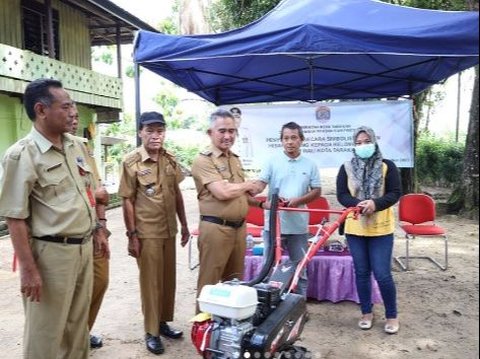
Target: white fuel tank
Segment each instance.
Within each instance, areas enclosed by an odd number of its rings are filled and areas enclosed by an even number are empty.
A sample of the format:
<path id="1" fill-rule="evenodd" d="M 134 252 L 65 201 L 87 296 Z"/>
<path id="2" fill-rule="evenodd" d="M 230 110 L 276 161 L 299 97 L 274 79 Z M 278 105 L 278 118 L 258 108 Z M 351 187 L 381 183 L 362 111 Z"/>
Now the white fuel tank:
<path id="1" fill-rule="evenodd" d="M 250 317 L 254 314 L 258 303 L 257 292 L 254 288 L 244 285 L 225 283 L 219 283 L 215 285 L 206 285 L 202 288 L 199 298 L 198 296 L 199 307 L 202 312 L 206 312 L 219 317 L 240 320 Z"/>

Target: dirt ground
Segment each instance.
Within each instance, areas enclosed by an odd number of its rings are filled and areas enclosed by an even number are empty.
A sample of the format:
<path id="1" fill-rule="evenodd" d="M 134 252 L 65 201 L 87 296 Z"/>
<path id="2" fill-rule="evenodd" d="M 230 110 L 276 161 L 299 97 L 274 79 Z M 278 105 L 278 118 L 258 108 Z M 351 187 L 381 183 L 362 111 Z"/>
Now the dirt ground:
<path id="1" fill-rule="evenodd" d="M 383 306 L 375 305 L 376 322 L 371 330 L 363 331 L 356 328 L 360 310 L 356 303 L 346 301 L 338 303 L 309 301 L 308 308 L 311 317 L 302 334 L 299 344 L 308 348 L 312 353 L 312 357 L 325 359 L 372 358 L 473 359 L 479 357 L 479 223 L 454 216 L 441 216 L 437 222 L 448 230 L 450 268 L 443 272 L 426 261 L 413 261 L 413 270 L 404 273 L 393 263 L 394 278 L 397 284 L 399 313 L 401 327 L 398 335 L 388 335 L 383 332 Z M 91 358 L 127 359 L 156 357 L 146 350 L 143 339 L 143 327 L 136 265 L 134 259 L 127 255 L 121 210 L 117 208 L 107 212 L 109 228 L 113 232 L 111 243 L 112 252 L 110 285 L 93 331 L 103 337 L 104 347 L 91 352 Z M 11 271 L 12 250 L 9 238 L 5 236 L 0 242 L 0 358 L 12 359 L 21 358 L 22 347 L 23 313 L 19 289 L 19 275 Z M 175 326 L 183 330 L 185 338 L 179 341 L 163 340 L 166 348 L 163 358 L 192 359 L 199 357 L 190 341 L 190 319 L 194 316 L 196 270 L 189 271 L 187 249 L 177 246 L 177 293 Z M 184 194 L 190 227 L 194 228 L 198 222 L 198 209 L 195 192 L 191 186 L 185 185 Z M 442 258 L 443 240 L 418 240 L 412 247 L 416 254 L 426 249 L 427 253 Z M 395 255 L 403 254 L 405 245 L 401 231 L 396 231 Z M 333 181 L 324 186 L 324 193 L 335 208 L 339 208 L 334 198 Z"/>

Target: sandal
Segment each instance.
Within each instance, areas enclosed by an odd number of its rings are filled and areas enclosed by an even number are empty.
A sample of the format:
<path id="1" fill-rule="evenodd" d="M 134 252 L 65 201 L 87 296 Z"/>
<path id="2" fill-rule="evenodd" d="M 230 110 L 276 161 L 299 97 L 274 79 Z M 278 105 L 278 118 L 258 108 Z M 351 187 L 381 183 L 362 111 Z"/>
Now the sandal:
<path id="1" fill-rule="evenodd" d="M 399 330 L 399 321 L 396 319 L 387 319 L 387 323 L 385 325 L 384 329 L 385 333 L 390 334 L 396 334 Z M 391 322 L 388 321 L 391 320 Z"/>
<path id="2" fill-rule="evenodd" d="M 358 323 L 359 328 L 363 330 L 368 330 L 372 328 L 373 322 L 374 316 L 373 318 L 373 313 L 364 314 Z"/>

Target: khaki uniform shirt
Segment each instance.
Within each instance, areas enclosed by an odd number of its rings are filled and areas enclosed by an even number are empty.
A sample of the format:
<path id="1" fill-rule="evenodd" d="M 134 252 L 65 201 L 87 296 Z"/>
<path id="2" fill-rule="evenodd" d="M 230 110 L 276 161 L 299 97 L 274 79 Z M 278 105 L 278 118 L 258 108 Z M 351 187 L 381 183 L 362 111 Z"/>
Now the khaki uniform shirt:
<path id="1" fill-rule="evenodd" d="M 233 183 L 240 183 L 246 181 L 239 157 L 231 151 L 226 155 L 214 146 L 210 146 L 209 148 L 198 155 L 195 159 L 192 165 L 192 173 L 198 194 L 199 206 L 200 214 L 214 216 L 224 219 L 237 221 L 242 220 L 246 217 L 248 210 L 248 205 L 247 196 L 245 195 L 229 200 L 220 200 L 216 199 L 206 186 L 211 183 L 224 180 Z"/>
<path id="2" fill-rule="evenodd" d="M 26 219 L 31 232 L 32 237 L 52 236 L 85 237 L 89 235 L 95 227 L 95 214 L 93 194 L 95 187 L 94 179 L 87 159 L 89 155 L 84 146 L 76 137 L 68 134 L 63 134 L 63 151 L 56 149 L 53 144 L 33 127 L 30 134 L 10 147 L 7 151 L 2 163 L 4 172 L 2 177 L 0 197 L 0 215 L 7 217 L 19 219 Z"/>
<path id="3" fill-rule="evenodd" d="M 185 178 L 173 155 L 164 150 L 160 153 L 158 161 L 151 160 L 143 145 L 126 155 L 122 165 L 122 172 L 118 194 L 122 197 L 134 200 L 136 229 L 140 238 L 170 238 L 175 236 L 177 232 L 176 211 L 176 187 Z"/>

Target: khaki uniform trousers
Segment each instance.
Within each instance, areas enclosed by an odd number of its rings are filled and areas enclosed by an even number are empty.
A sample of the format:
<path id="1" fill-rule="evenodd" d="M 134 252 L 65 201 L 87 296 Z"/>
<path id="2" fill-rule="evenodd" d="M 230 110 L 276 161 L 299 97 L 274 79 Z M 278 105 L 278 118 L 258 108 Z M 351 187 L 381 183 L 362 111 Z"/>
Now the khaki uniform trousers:
<path id="1" fill-rule="evenodd" d="M 155 238 L 141 239 L 142 248 L 137 263 L 139 270 L 139 277 L 142 306 L 142 310 L 144 317 L 144 326 L 145 332 L 155 336 L 159 336 L 159 326 L 160 322 L 173 321 L 176 284 L 176 258 L 175 237 L 171 238 Z"/>
<path id="2" fill-rule="evenodd" d="M 197 285 L 197 298 L 205 284 L 216 284 L 221 281 L 226 281 L 236 279 L 234 278 L 242 279 L 244 270 L 244 265 L 246 245 L 246 226 L 244 225 L 237 229 L 204 221 L 201 221 L 199 227 L 199 235 L 198 242 L 200 267 Z M 198 303 L 195 311 L 199 312 Z"/>
<path id="3" fill-rule="evenodd" d="M 87 322 L 89 306 L 92 292 L 92 267 L 93 249 L 91 239 L 83 245 L 55 243 L 32 239 L 31 244 L 33 254 L 43 282 L 40 302 L 32 302 L 28 299 L 23 299 L 25 314 L 24 341 L 24 358 L 31 359 L 85 359 L 89 357 L 89 334 Z"/>
<path id="4" fill-rule="evenodd" d="M 103 256 L 94 256 L 93 263 L 93 290 L 88 319 L 88 326 L 91 331 L 94 324 L 103 300 L 104 295 L 107 289 L 109 281 L 109 259 Z"/>

